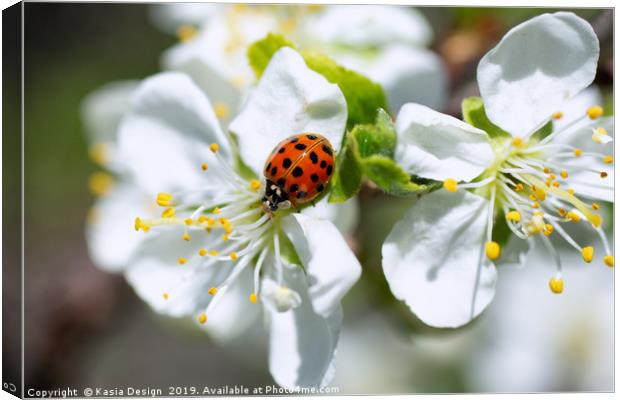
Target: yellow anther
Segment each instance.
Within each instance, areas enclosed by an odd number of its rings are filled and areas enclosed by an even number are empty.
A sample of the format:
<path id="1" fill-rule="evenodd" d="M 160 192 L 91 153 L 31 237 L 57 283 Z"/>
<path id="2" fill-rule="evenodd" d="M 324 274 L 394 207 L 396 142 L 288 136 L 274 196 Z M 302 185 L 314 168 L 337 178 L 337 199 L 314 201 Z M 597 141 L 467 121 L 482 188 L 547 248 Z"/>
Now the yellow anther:
<path id="1" fill-rule="evenodd" d="M 219 149 L 219 145 L 216 143 L 212 143 L 210 146 L 210 150 L 214 153 L 216 153 Z"/>
<path id="2" fill-rule="evenodd" d="M 558 188 L 560 187 L 560 183 L 557 181 L 555 181 L 551 184 L 555 187 Z"/>
<path id="3" fill-rule="evenodd" d="M 238 258 L 238 254 L 234 251 L 230 253 L 230 256 L 231 260 L 236 261 Z"/>
<path id="4" fill-rule="evenodd" d="M 606 255 L 603 259 L 605 264 L 609 267 L 611 268 L 614 267 L 614 256 L 610 255 Z"/>
<path id="5" fill-rule="evenodd" d="M 545 174 L 549 174 L 550 173 L 550 169 L 548 167 L 544 167 L 543 170 L 543 171 Z"/>
<path id="6" fill-rule="evenodd" d="M 583 259 L 586 263 L 590 263 L 592 260 L 594 256 L 594 248 L 591 246 L 587 246 L 582 249 L 582 255 Z"/>
<path id="7" fill-rule="evenodd" d="M 506 216 L 509 221 L 518 222 L 516 223 L 520 222 L 521 218 L 521 214 L 517 211 L 513 211 L 515 210 L 508 212 Z"/>
<path id="8" fill-rule="evenodd" d="M 444 181 L 443 186 L 447 191 L 452 192 L 457 192 L 458 188 L 458 182 L 455 180 L 451 178 L 449 178 Z"/>
<path id="9" fill-rule="evenodd" d="M 559 208 L 558 211 L 559 215 L 563 217 L 567 214 L 567 211 L 563 208 Z"/>
<path id="10" fill-rule="evenodd" d="M 593 213 L 589 219 L 592 225 L 596 228 L 597 228 L 601 225 L 602 221 L 602 217 L 601 219 L 600 215 L 594 214 Z"/>
<path id="11" fill-rule="evenodd" d="M 177 33 L 177 37 L 181 42 L 185 42 L 188 41 L 194 37 L 195 37 L 197 33 L 197 29 L 194 27 L 190 25 L 181 25 L 177 30 L 176 35 Z"/>
<path id="12" fill-rule="evenodd" d="M 522 138 L 518 137 L 515 137 L 512 141 L 512 145 L 515 147 L 519 148 L 523 146 L 524 142 Z"/>
<path id="13" fill-rule="evenodd" d="M 207 218 L 207 223 L 208 227 L 213 227 L 211 226 L 215 225 L 215 219 L 211 218 Z"/>
<path id="14" fill-rule="evenodd" d="M 163 297 L 166 301 L 167 300 L 169 299 L 169 294 L 167 293 L 163 293 Z"/>
<path id="15" fill-rule="evenodd" d="M 208 163 L 204 162 L 206 163 L 202 163 L 201 165 L 201 169 L 204 171 L 207 171 L 209 167 Z"/>
<path id="16" fill-rule="evenodd" d="M 538 198 L 533 194 L 531 194 L 530 196 L 529 194 L 529 199 L 532 201 L 534 201 Z"/>
<path id="17" fill-rule="evenodd" d="M 539 201 L 544 201 L 546 198 L 546 191 L 542 188 L 536 188 L 534 192 L 534 193 L 536 197 Z"/>
<path id="18" fill-rule="evenodd" d="M 577 148 L 574 150 L 574 154 L 577 158 L 578 157 L 582 156 L 583 152 L 581 149 Z"/>
<path id="19" fill-rule="evenodd" d="M 492 241 L 486 241 L 485 246 L 486 255 L 490 260 L 494 260 L 499 257 L 501 253 L 501 249 L 500 245 L 496 242 Z"/>
<path id="20" fill-rule="evenodd" d="M 595 133 L 597 133 L 604 136 L 608 135 L 608 133 L 606 129 L 602 127 L 598 127 L 600 128 L 595 129 Z"/>
<path id="21" fill-rule="evenodd" d="M 515 191 L 522 191 L 524 189 L 524 185 L 521 183 L 517 183 L 515 187 Z"/>
<path id="22" fill-rule="evenodd" d="M 216 102 L 214 105 L 214 110 L 216 117 L 220 119 L 223 119 L 227 118 L 230 114 L 230 109 L 228 105 L 222 102 Z"/>
<path id="23" fill-rule="evenodd" d="M 208 291 L 209 294 L 213 296 L 218 292 L 217 288 L 213 287 L 211 287 Z"/>
<path id="24" fill-rule="evenodd" d="M 207 250 L 203 248 L 201 248 L 198 252 L 199 256 L 203 257 L 207 255 Z"/>
<path id="25" fill-rule="evenodd" d="M 551 185 L 552 181 L 550 180 L 546 180 L 545 185 L 545 186 L 550 187 L 551 187 Z"/>
<path id="26" fill-rule="evenodd" d="M 203 215 L 200 215 L 197 220 L 198 222 L 198 223 L 202 224 L 206 222 L 207 222 L 207 217 Z"/>
<path id="27" fill-rule="evenodd" d="M 255 179 L 250 182 L 250 189 L 256 191 L 261 187 L 261 182 L 258 180 Z"/>
<path id="28" fill-rule="evenodd" d="M 593 210 L 599 210 L 600 206 L 600 205 L 596 203 L 592 203 L 591 207 L 592 207 Z"/>
<path id="29" fill-rule="evenodd" d="M 108 145 L 104 143 L 96 143 L 88 148 L 88 153 L 91 160 L 95 163 L 99 165 L 103 165 L 108 159 L 108 154 L 109 152 Z"/>
<path id="30" fill-rule="evenodd" d="M 600 173 L 600 177 L 603 179 L 607 177 L 608 175 L 608 173 L 604 171 L 601 171 Z"/>
<path id="31" fill-rule="evenodd" d="M 182 257 L 181 256 L 178 260 L 178 264 L 182 265 L 186 264 L 187 260 L 186 258 Z"/>
<path id="32" fill-rule="evenodd" d="M 569 175 L 568 172 L 569 171 L 563 170 L 560 172 L 560 176 L 564 179 L 567 179 Z"/>
<path id="33" fill-rule="evenodd" d="M 164 218 L 173 218 L 175 215 L 175 209 L 172 207 L 168 207 L 162 212 L 161 216 Z"/>
<path id="34" fill-rule="evenodd" d="M 213 210 L 213 214 L 217 214 L 216 215 L 220 213 L 220 209 L 219 207 L 215 207 Z"/>
<path id="35" fill-rule="evenodd" d="M 114 179 L 111 175 L 101 171 L 98 171 L 91 174 L 88 181 L 88 186 L 92 194 L 96 196 L 102 196 L 109 192 L 114 184 Z"/>
<path id="36" fill-rule="evenodd" d="M 549 282 L 549 287 L 551 291 L 555 294 L 561 294 L 563 291 L 563 279 L 561 278 L 551 278 Z"/>
<path id="37" fill-rule="evenodd" d="M 545 227 L 545 223 L 543 217 L 539 215 L 535 215 L 525 223 L 524 227 L 529 236 L 537 235 L 538 234 L 543 231 Z"/>
<path id="38" fill-rule="evenodd" d="M 249 295 L 249 299 L 251 303 L 256 304 L 258 300 L 256 293 L 252 293 Z"/>
<path id="39" fill-rule="evenodd" d="M 232 225 L 228 222 L 224 225 L 224 229 L 227 234 L 233 233 L 232 232 Z"/>
<path id="40" fill-rule="evenodd" d="M 574 222 L 580 222 L 581 220 L 581 216 L 578 214 L 572 211 L 571 211 L 566 214 L 566 218 Z"/>
<path id="41" fill-rule="evenodd" d="M 558 111 L 553 114 L 552 113 L 552 118 L 556 120 L 561 119 L 563 117 L 563 113 Z"/>
<path id="42" fill-rule="evenodd" d="M 185 225 L 190 226 L 193 224 L 193 220 L 190 218 L 186 218 L 184 221 Z"/>
<path id="43" fill-rule="evenodd" d="M 201 313 L 203 314 L 200 314 L 198 320 L 200 324 L 205 324 L 207 321 L 207 315 L 205 313 Z"/>
<path id="44" fill-rule="evenodd" d="M 608 137 L 608 133 L 607 130 L 601 127 L 600 127 L 596 129 L 595 129 L 591 137 L 592 140 L 596 143 L 600 144 L 604 144 L 612 140 Z"/>
<path id="45" fill-rule="evenodd" d="M 552 181 L 556 179 L 556 175 L 552 174 L 549 174 L 548 180 L 549 179 Z"/>
<path id="46" fill-rule="evenodd" d="M 534 209 L 538 209 L 540 206 L 538 202 L 533 202 L 531 205 L 532 208 Z"/>
<path id="47" fill-rule="evenodd" d="M 183 236 L 183 240 L 188 241 L 190 240 L 190 235 L 188 233 L 184 233 Z"/>
<path id="48" fill-rule="evenodd" d="M 575 191 L 573 188 L 569 188 L 568 190 L 567 188 L 567 191 L 570 195 L 574 195 Z"/>
<path id="49" fill-rule="evenodd" d="M 224 234 L 222 237 L 223 242 L 224 241 L 228 241 L 229 239 L 228 234 Z"/>
<path id="50" fill-rule="evenodd" d="M 218 221 L 220 225 L 224 226 L 228 223 L 229 223 L 228 219 L 224 217 L 220 217 Z"/>
<path id="51" fill-rule="evenodd" d="M 543 232 L 544 235 L 547 236 L 551 235 L 554 229 L 552 225 L 550 224 L 546 224 L 544 229 Z"/>
<path id="52" fill-rule="evenodd" d="M 134 224 L 134 228 L 137 232 L 138 231 L 141 229 L 146 233 L 147 232 L 150 230 L 150 226 L 146 225 L 139 217 L 136 217 Z"/>
<path id="53" fill-rule="evenodd" d="M 596 106 L 589 107 L 586 112 L 587 116 L 592 120 L 594 120 L 602 116 L 603 114 L 603 108 L 600 106 L 596 105 Z"/>
<path id="54" fill-rule="evenodd" d="M 605 155 L 603 159 L 604 163 L 609 164 L 613 163 L 613 157 L 610 155 Z"/>
<path id="55" fill-rule="evenodd" d="M 170 206 L 172 202 L 173 197 L 171 194 L 167 193 L 158 193 L 156 200 L 156 201 L 159 206 L 166 207 Z"/>

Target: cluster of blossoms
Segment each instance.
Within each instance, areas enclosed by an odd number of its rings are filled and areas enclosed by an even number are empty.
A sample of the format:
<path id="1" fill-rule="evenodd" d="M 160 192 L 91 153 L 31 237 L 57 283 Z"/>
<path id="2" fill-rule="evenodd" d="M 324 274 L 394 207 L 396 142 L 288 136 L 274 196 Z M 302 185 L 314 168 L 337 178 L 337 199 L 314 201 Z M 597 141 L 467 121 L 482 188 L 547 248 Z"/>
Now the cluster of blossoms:
<path id="1" fill-rule="evenodd" d="M 420 47 L 431 41 L 430 27 L 413 10 L 394 7 L 278 7 L 274 13 L 262 7 L 184 5 L 154 16 L 166 27 L 188 22 L 202 27 L 199 31 L 185 25 L 178 31 L 183 41 L 162 56 L 166 71 L 139 82 L 124 82 L 107 87 L 85 100 L 84 113 L 92 138 L 91 157 L 119 179 L 115 183 L 109 173 L 97 172 L 90 181 L 92 191 L 103 196 L 89 219 L 87 234 L 93 260 L 105 269 L 123 272 L 137 294 L 159 313 L 177 317 L 189 316 L 215 339 L 229 339 L 242 333 L 262 318 L 269 330 L 269 370 L 278 384 L 289 387 L 326 385 L 331 380 L 342 317 L 340 301 L 361 275 L 361 266 L 340 232 L 350 230 L 351 201 L 335 207 L 320 199 L 315 207 L 271 208 L 264 205 L 270 189 L 263 175 L 264 164 L 276 144 L 296 133 L 319 134 L 328 139 L 336 153 L 343 147 L 349 112 L 342 88 L 310 69 L 297 51 L 285 46 L 274 53 L 257 83 L 246 60 L 247 46 L 271 32 L 284 32 L 307 48 L 319 48 L 340 62 L 371 77 L 385 88 L 391 107 L 398 111 L 394 160 L 407 174 L 444 183 L 443 188 L 421 196 L 392 230 L 382 246 L 383 272 L 395 297 L 406 302 L 412 312 L 429 325 L 448 328 L 464 325 L 481 313 L 493 298 L 499 263 L 523 263 L 534 239 L 546 248 L 557 268 L 548 285 L 555 294 L 563 291 L 562 264 L 552 238 L 563 238 L 588 263 L 598 258 L 612 268 L 614 257 L 604 232 L 600 202 L 613 202 L 612 120 L 590 95 L 599 55 L 598 40 L 589 24 L 571 13 L 544 14 L 515 27 L 479 62 L 478 81 L 482 98 L 469 104 L 465 122 L 433 110 L 443 102 L 444 80 L 438 60 Z M 604 253 L 572 234 L 569 224 L 585 225 L 598 236 Z"/>

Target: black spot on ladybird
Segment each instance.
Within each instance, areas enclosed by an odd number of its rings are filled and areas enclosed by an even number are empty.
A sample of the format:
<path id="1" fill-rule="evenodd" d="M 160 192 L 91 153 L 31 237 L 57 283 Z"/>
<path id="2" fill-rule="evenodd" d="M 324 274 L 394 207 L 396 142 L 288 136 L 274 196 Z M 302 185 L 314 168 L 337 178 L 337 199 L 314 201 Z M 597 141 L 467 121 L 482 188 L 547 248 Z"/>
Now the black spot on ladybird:
<path id="1" fill-rule="evenodd" d="M 290 141 L 291 143 L 295 143 L 299 141 L 299 138 L 297 137 L 291 137 Z"/>
<path id="2" fill-rule="evenodd" d="M 330 164 L 327 168 L 326 172 L 329 177 L 332 174 L 333 168 Z"/>
<path id="3" fill-rule="evenodd" d="M 303 150 L 306 149 L 307 146 L 305 144 L 299 143 L 295 145 L 295 148 L 299 150 Z"/>
<path id="4" fill-rule="evenodd" d="M 300 167 L 298 166 L 293 169 L 292 174 L 293 177 L 299 177 L 303 175 L 303 169 Z"/>
<path id="5" fill-rule="evenodd" d="M 322 148 L 323 151 L 327 154 L 331 156 L 333 154 L 332 151 L 329 146 L 325 145 L 323 145 Z"/>
<path id="6" fill-rule="evenodd" d="M 285 179 L 284 178 L 280 178 L 279 180 L 278 178 L 277 184 L 278 186 L 283 187 L 285 183 Z"/>
<path id="7" fill-rule="evenodd" d="M 313 164 L 317 164 L 318 162 L 318 158 L 317 154 L 313 151 L 312 150 L 309 157 Z"/>
<path id="8" fill-rule="evenodd" d="M 273 166 L 275 167 L 272 167 L 271 171 L 271 175 L 273 176 L 276 175 L 277 171 L 277 167 Z"/>
<path id="9" fill-rule="evenodd" d="M 296 197 L 299 199 L 302 199 L 306 197 L 307 195 L 307 193 L 303 191 L 300 191 L 297 195 Z"/>
<path id="10" fill-rule="evenodd" d="M 281 154 L 285 152 L 285 148 L 283 147 L 282 147 L 278 150 L 278 154 L 279 153 Z"/>
<path id="11" fill-rule="evenodd" d="M 310 140 L 316 140 L 317 138 L 317 136 L 315 135 L 306 135 L 306 137 Z"/>
<path id="12" fill-rule="evenodd" d="M 289 192 L 292 193 L 296 192 L 299 188 L 298 184 L 294 184 L 289 187 Z"/>
<path id="13" fill-rule="evenodd" d="M 318 182 L 319 178 L 320 177 L 316 174 L 312 174 L 311 177 L 312 182 L 316 182 L 314 183 Z"/>
<path id="14" fill-rule="evenodd" d="M 319 193 L 323 191 L 324 189 L 324 185 L 322 184 L 318 184 L 316 188 L 317 192 L 319 192 Z"/>
<path id="15" fill-rule="evenodd" d="M 320 167 L 324 169 L 327 165 L 327 162 L 324 160 L 322 160 L 320 164 Z"/>
<path id="16" fill-rule="evenodd" d="M 285 169 L 289 168 L 292 164 L 292 162 L 290 158 L 285 158 L 283 161 L 282 165 Z"/>

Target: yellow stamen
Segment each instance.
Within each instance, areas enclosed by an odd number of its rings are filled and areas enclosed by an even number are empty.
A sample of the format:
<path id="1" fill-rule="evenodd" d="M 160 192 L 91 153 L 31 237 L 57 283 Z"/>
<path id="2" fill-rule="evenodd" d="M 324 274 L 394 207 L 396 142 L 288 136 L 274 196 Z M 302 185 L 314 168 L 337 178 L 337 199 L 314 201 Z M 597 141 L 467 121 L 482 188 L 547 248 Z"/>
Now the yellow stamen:
<path id="1" fill-rule="evenodd" d="M 587 116 L 592 120 L 594 120 L 602 116 L 603 114 L 603 108 L 600 106 L 596 105 L 596 106 L 589 107 L 586 112 Z"/>
<path id="2" fill-rule="evenodd" d="M 218 119 L 223 119 L 227 118 L 230 114 L 230 108 L 225 103 L 221 102 L 216 102 L 214 105 L 214 110 L 215 114 Z"/>
<path id="3" fill-rule="evenodd" d="M 563 170 L 560 172 L 560 176 L 564 179 L 567 179 L 569 175 L 568 172 L 569 171 Z"/>
<path id="4" fill-rule="evenodd" d="M 138 231 L 141 229 L 146 233 L 147 232 L 150 230 L 150 226 L 146 225 L 139 217 L 136 217 L 134 224 L 134 228 L 137 232 Z"/>
<path id="5" fill-rule="evenodd" d="M 610 155 L 606 155 L 603 160 L 605 162 L 603 163 L 609 164 L 613 163 L 613 157 Z"/>
<path id="6" fill-rule="evenodd" d="M 593 214 L 592 215 L 589 219 L 592 225 L 596 228 L 597 228 L 601 225 L 602 221 L 602 219 L 599 215 Z"/>
<path id="7" fill-rule="evenodd" d="M 218 252 L 215 250 L 211 250 L 209 253 L 210 256 L 214 257 L 218 255 Z"/>
<path id="8" fill-rule="evenodd" d="M 203 324 L 207 322 L 207 315 L 205 313 L 201 313 L 198 319 L 198 320 L 200 324 Z"/>
<path id="9" fill-rule="evenodd" d="M 166 207 L 170 206 L 172 202 L 173 197 L 171 194 L 167 193 L 158 193 L 156 200 L 156 201 L 159 206 Z"/>
<path id="10" fill-rule="evenodd" d="M 168 207 L 162 212 L 161 216 L 164 218 L 171 218 L 175 217 L 175 209 L 172 207 Z"/>
<path id="11" fill-rule="evenodd" d="M 258 299 L 257 300 L 257 295 L 255 293 L 251 293 L 249 297 L 249 299 L 251 303 L 256 304 Z"/>
<path id="12" fill-rule="evenodd" d="M 219 145 L 216 143 L 212 143 L 210 146 L 210 150 L 214 153 L 216 153 L 219 149 Z"/>
<path id="13" fill-rule="evenodd" d="M 96 196 L 102 196 L 110 191 L 114 184 L 114 179 L 111 175 L 106 173 L 102 171 L 96 171 L 90 175 L 88 182 L 88 186 L 92 194 Z"/>
<path id="14" fill-rule="evenodd" d="M 524 143 L 522 138 L 518 137 L 515 137 L 512 141 L 512 145 L 517 148 L 518 148 L 522 147 Z"/>
<path id="15" fill-rule="evenodd" d="M 590 263 L 592 260 L 594 256 L 594 248 L 591 246 L 587 246 L 582 249 L 582 255 L 583 259 L 586 263 Z"/>
<path id="16" fill-rule="evenodd" d="M 555 278 L 551 278 L 549 282 L 549 286 L 551 290 L 554 294 L 561 294 L 563 291 L 563 279 L 561 278 L 557 279 Z"/>
<path id="17" fill-rule="evenodd" d="M 532 208 L 537 209 L 540 207 L 539 203 L 537 202 L 533 202 L 531 206 Z"/>
<path id="18" fill-rule="evenodd" d="M 542 188 L 536 188 L 535 192 L 534 193 L 536 197 L 539 201 L 544 201 L 546 198 L 546 191 Z"/>
<path id="19" fill-rule="evenodd" d="M 596 203 L 592 203 L 591 207 L 592 207 L 593 210 L 598 210 L 600 209 L 600 205 Z"/>
<path id="20" fill-rule="evenodd" d="M 574 154 L 577 158 L 578 157 L 582 156 L 583 152 L 581 149 L 577 148 L 574 150 Z"/>
<path id="21" fill-rule="evenodd" d="M 213 214 L 217 214 L 216 215 L 220 213 L 220 211 L 219 207 L 215 207 L 213 211 Z"/>
<path id="22" fill-rule="evenodd" d="M 558 214 L 563 217 L 567 214 L 567 212 L 564 208 L 560 208 L 558 211 Z"/>
<path id="23" fill-rule="evenodd" d="M 193 220 L 190 218 L 186 218 L 184 221 L 185 225 L 190 226 L 193 224 Z"/>
<path id="24" fill-rule="evenodd" d="M 197 29 L 194 27 L 190 25 L 181 25 L 177 30 L 177 38 L 182 42 L 186 42 L 195 37 L 197 33 Z"/>
<path id="25" fill-rule="evenodd" d="M 578 214 L 572 211 L 571 211 L 566 214 L 566 218 L 572 221 L 573 222 L 580 222 L 581 220 L 581 216 Z"/>
<path id="26" fill-rule="evenodd" d="M 542 216 L 540 215 L 534 215 L 532 218 L 527 221 L 526 222 L 524 226 L 529 236 L 537 235 L 538 234 L 544 230 L 545 226 L 544 220 Z"/>
<path id="27" fill-rule="evenodd" d="M 492 241 L 486 241 L 485 246 L 486 255 L 490 260 L 494 260 L 499 257 L 501 253 L 501 249 L 500 245 L 496 242 Z"/>
<path id="28" fill-rule="evenodd" d="M 250 182 L 250 189 L 256 191 L 261 187 L 261 184 L 259 180 L 258 180 L 255 179 Z"/>
<path id="29" fill-rule="evenodd" d="M 209 163 L 204 162 L 206 163 L 202 163 L 201 165 L 201 169 L 204 171 L 207 171 L 209 167 L 208 164 Z"/>
<path id="30" fill-rule="evenodd" d="M 530 200 L 535 201 L 537 199 L 535 195 L 533 194 L 532 193 L 529 197 Z"/>
<path id="31" fill-rule="evenodd" d="M 207 255 L 207 250 L 203 248 L 201 248 L 198 253 L 199 255 L 199 256 L 203 257 Z"/>
<path id="32" fill-rule="evenodd" d="M 186 264 L 187 260 L 186 258 L 182 257 L 181 256 L 178 260 L 178 264 L 182 265 Z"/>
<path id="33" fill-rule="evenodd" d="M 545 174 L 549 174 L 550 173 L 550 169 L 548 167 L 544 167 L 543 171 Z"/>
<path id="34" fill-rule="evenodd" d="M 230 256 L 231 260 L 235 261 L 239 258 L 238 257 L 237 253 L 233 251 L 233 252 L 230 253 Z"/>
<path id="35" fill-rule="evenodd" d="M 554 113 L 552 116 L 553 119 L 558 120 L 562 118 L 563 117 L 563 113 L 558 111 L 559 112 Z"/>
<path id="36" fill-rule="evenodd" d="M 551 235 L 554 229 L 552 225 L 550 224 L 546 224 L 544 229 L 543 232 L 544 235 L 547 236 Z"/>
<path id="37" fill-rule="evenodd" d="M 104 143 L 96 143 L 88 148 L 88 153 L 91 160 L 95 163 L 99 165 L 103 165 L 108 159 L 109 152 L 108 145 Z"/>
<path id="38" fill-rule="evenodd" d="M 163 297 L 166 301 L 167 300 L 169 299 L 169 294 L 167 293 L 163 293 Z"/>
<path id="39" fill-rule="evenodd" d="M 524 185 L 521 183 L 517 183 L 515 187 L 515 191 L 517 191 L 518 192 L 523 190 L 524 189 Z"/>
<path id="40" fill-rule="evenodd" d="M 514 211 L 514 210 L 507 213 L 507 218 L 509 221 L 518 222 L 516 223 L 520 222 L 521 219 L 521 215 L 518 211 Z"/>
<path id="41" fill-rule="evenodd" d="M 217 293 L 217 288 L 213 287 L 211 287 L 208 291 L 209 294 L 213 296 Z"/>
<path id="42" fill-rule="evenodd" d="M 190 235 L 188 233 L 184 233 L 183 236 L 183 240 L 188 241 L 190 240 Z"/>
<path id="43" fill-rule="evenodd" d="M 228 234 L 224 234 L 222 237 L 223 242 L 224 241 L 228 241 L 229 239 Z"/>
<path id="44" fill-rule="evenodd" d="M 595 129 L 591 137 L 592 140 L 596 143 L 600 144 L 604 144 L 611 139 L 607 138 L 608 133 L 604 128 L 600 127 L 596 129 Z"/>
<path id="45" fill-rule="evenodd" d="M 559 188 L 560 187 L 560 183 L 558 181 L 554 181 L 552 185 L 556 188 Z"/>
<path id="46" fill-rule="evenodd" d="M 197 223 L 204 224 L 206 221 L 207 223 L 207 217 L 203 215 L 200 215 L 197 220 L 199 222 Z"/>
<path id="47" fill-rule="evenodd" d="M 604 171 L 601 171 L 600 173 L 600 177 L 603 179 L 607 177 L 608 175 L 608 173 Z"/>
<path id="48" fill-rule="evenodd" d="M 451 178 L 449 178 L 445 180 L 443 184 L 444 189 L 445 189 L 450 192 L 457 192 L 458 188 L 458 182 L 455 180 Z"/>
<path id="49" fill-rule="evenodd" d="M 608 255 L 603 258 L 604 262 L 607 266 L 611 268 L 614 267 L 614 256 L 610 255 Z"/>
<path id="50" fill-rule="evenodd" d="M 574 196 L 575 190 L 571 188 L 570 188 L 568 190 L 567 188 L 567 193 L 572 196 L 573 194 Z"/>

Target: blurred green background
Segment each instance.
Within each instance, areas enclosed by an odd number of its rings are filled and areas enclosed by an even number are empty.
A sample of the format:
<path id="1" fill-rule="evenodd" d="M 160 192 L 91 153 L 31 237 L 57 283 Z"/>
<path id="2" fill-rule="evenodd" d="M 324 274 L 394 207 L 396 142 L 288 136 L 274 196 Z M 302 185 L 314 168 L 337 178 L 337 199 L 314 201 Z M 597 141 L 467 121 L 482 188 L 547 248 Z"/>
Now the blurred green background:
<path id="1" fill-rule="evenodd" d="M 85 249 L 84 220 L 93 199 L 86 188 L 89 175 L 96 169 L 88 157 L 85 136 L 79 113 L 81 101 L 85 95 L 107 82 L 122 79 L 139 79 L 158 72 L 160 53 L 175 43 L 176 39 L 157 30 L 149 19 L 147 4 L 25 3 L 25 17 L 25 289 L 25 387 L 45 388 L 101 386 L 105 387 L 228 384 L 260 385 L 272 383 L 266 367 L 264 338 L 258 337 L 224 348 L 211 345 L 205 336 L 154 315 L 134 294 L 122 278 L 105 273 L 93 266 Z M 465 351 L 459 343 L 470 343 L 459 334 L 475 332 L 481 320 L 456 332 L 431 329 L 416 321 L 404 307 L 390 300 L 379 266 L 379 246 L 391 226 L 384 221 L 397 220 L 411 201 L 388 199 L 367 186 L 361 194 L 362 211 L 356 247 L 365 269 L 363 280 L 345 300 L 345 330 L 365 333 L 368 337 L 343 336 L 343 352 L 355 353 L 353 343 L 375 343 L 377 347 L 348 366 L 342 361 L 339 382 L 358 379 L 360 384 L 343 384 L 348 393 L 453 392 L 480 390 L 465 377 L 471 365 L 466 357 L 451 353 Z M 450 74 L 450 101 L 445 111 L 458 116 L 461 99 L 475 92 L 475 68 L 480 57 L 501 38 L 504 32 L 519 22 L 546 10 L 528 8 L 512 9 L 446 8 L 421 8 L 436 32 L 433 47 L 443 58 Z M 611 100 L 613 77 L 612 11 L 579 10 L 579 14 L 591 21 L 601 41 L 602 53 L 596 82 Z M 410 332 L 423 343 L 432 342 L 429 346 L 416 345 L 410 354 L 384 342 L 389 336 L 383 329 Z M 376 383 L 364 384 L 363 365 L 376 362 L 371 352 L 394 374 L 376 377 Z M 4 191 L 19 191 L 18 180 L 4 180 Z M 411 335 L 395 335 L 405 348 Z M 555 390 L 574 390 L 569 382 Z"/>

